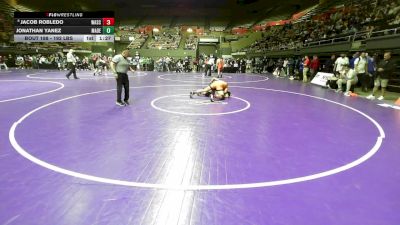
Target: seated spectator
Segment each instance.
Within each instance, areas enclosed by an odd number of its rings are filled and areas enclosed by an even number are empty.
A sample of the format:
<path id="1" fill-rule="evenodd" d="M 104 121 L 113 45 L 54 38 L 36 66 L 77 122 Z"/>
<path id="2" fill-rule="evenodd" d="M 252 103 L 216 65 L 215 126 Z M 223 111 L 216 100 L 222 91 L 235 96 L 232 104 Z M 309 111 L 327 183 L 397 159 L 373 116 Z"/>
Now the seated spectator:
<path id="1" fill-rule="evenodd" d="M 0 56 L 0 71 L 3 66 L 6 70 L 8 70 L 8 68 L 5 62 L 5 57 L 4 56 Z"/>
<path id="2" fill-rule="evenodd" d="M 341 71 L 340 70 L 339 76 L 337 82 L 338 87 L 336 91 L 337 92 L 342 92 L 342 85 L 345 84 L 346 84 L 346 89 L 344 95 L 346 96 L 350 96 L 350 92 L 351 86 L 356 84 L 358 81 L 357 75 L 356 74 L 354 70 L 350 68 L 348 64 L 344 64 Z"/>
<path id="3" fill-rule="evenodd" d="M 400 14 L 398 14 L 393 21 L 388 24 L 392 25 L 396 25 L 400 24 Z"/>

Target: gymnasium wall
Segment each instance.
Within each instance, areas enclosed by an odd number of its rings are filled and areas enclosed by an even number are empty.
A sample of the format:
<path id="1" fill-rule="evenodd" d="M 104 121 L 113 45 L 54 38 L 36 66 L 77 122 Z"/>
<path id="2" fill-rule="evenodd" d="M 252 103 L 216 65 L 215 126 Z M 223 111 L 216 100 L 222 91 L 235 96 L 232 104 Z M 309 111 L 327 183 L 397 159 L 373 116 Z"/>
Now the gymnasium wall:
<path id="1" fill-rule="evenodd" d="M 203 54 L 203 53 L 207 55 L 211 55 L 209 54 L 215 55 L 217 54 L 216 50 L 218 50 L 217 47 L 217 45 L 205 45 L 199 44 L 198 46 L 198 50 L 199 54 Z"/>

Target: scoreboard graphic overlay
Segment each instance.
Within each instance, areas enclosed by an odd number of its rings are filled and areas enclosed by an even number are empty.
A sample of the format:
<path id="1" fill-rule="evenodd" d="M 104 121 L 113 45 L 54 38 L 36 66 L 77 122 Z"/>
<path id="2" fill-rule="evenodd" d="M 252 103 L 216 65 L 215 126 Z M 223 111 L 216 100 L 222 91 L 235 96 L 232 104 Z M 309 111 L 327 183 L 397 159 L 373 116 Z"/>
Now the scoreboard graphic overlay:
<path id="1" fill-rule="evenodd" d="M 108 11 L 102 12 L 14 12 L 14 41 L 17 42 L 114 42 L 114 12 Z"/>

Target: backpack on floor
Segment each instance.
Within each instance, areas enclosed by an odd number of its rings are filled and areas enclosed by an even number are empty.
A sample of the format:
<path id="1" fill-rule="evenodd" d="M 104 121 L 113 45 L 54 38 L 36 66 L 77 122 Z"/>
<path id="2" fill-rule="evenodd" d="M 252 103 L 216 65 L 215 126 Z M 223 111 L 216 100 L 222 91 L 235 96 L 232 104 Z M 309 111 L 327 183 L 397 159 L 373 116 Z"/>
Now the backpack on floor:
<path id="1" fill-rule="evenodd" d="M 337 89 L 338 88 L 337 81 L 335 80 L 328 80 L 326 85 L 330 88 L 333 89 Z"/>

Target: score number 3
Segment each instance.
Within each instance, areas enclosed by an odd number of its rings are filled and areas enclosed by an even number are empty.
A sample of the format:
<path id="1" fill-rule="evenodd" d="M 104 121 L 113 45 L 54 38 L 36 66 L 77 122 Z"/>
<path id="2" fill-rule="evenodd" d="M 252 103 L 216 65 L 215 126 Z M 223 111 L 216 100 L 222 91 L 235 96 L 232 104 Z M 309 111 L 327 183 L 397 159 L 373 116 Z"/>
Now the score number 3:
<path id="1" fill-rule="evenodd" d="M 103 26 L 113 26 L 114 24 L 114 18 L 103 18 Z"/>

